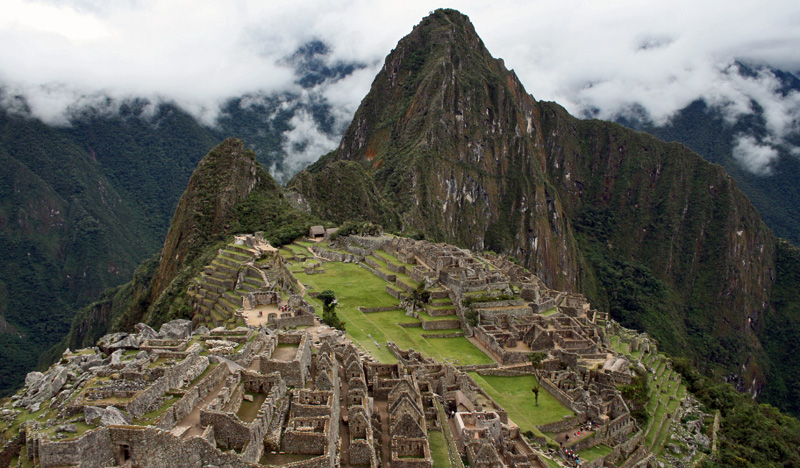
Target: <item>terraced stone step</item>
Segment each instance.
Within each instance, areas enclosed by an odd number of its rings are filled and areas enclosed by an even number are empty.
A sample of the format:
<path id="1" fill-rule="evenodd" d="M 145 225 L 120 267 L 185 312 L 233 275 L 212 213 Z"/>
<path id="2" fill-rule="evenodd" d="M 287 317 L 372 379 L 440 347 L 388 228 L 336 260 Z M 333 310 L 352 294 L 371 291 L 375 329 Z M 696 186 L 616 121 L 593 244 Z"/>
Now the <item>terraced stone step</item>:
<path id="1" fill-rule="evenodd" d="M 243 280 L 242 284 L 245 284 L 250 285 L 257 289 L 259 288 L 263 288 L 266 286 L 264 281 L 262 278 L 258 277 L 259 278 L 249 276 L 245 276 L 244 280 Z"/>
<path id="2" fill-rule="evenodd" d="M 230 279 L 222 279 L 212 276 L 208 276 L 201 274 L 201 282 L 205 285 L 214 285 L 225 289 L 229 289 L 233 287 L 234 280 Z"/>
<path id="3" fill-rule="evenodd" d="M 226 250 L 230 250 L 253 257 L 255 252 L 248 247 L 240 245 L 232 244 L 228 244 L 225 248 Z"/>
<path id="4" fill-rule="evenodd" d="M 246 262 L 246 261 L 254 259 L 254 256 L 248 252 L 244 253 L 232 250 L 225 248 L 221 253 L 222 256 L 242 263 Z"/>
<path id="5" fill-rule="evenodd" d="M 225 269 L 229 269 L 238 274 L 238 270 L 240 267 L 242 262 L 238 262 L 225 257 L 220 255 L 218 255 L 211 263 L 219 268 Z"/>

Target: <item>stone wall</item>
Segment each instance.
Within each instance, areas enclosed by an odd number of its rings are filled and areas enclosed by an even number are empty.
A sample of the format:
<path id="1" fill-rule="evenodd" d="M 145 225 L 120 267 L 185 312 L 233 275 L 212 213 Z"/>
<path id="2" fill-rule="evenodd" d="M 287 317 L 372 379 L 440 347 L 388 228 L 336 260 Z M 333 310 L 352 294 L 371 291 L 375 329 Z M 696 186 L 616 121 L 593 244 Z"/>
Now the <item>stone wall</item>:
<path id="1" fill-rule="evenodd" d="M 200 415 L 200 423 L 202 426 L 213 425 L 215 430 L 215 438 L 218 446 L 223 449 L 232 449 L 240 453 L 250 441 L 250 427 L 233 414 L 217 411 L 201 410 Z"/>
<path id="2" fill-rule="evenodd" d="M 422 327 L 422 322 L 410 322 L 408 323 L 398 323 L 397 325 L 403 328 L 418 328 Z"/>
<path id="3" fill-rule="evenodd" d="M 364 313 L 383 312 L 397 310 L 399 306 L 376 307 L 370 308 L 360 306 L 359 305 L 358 310 Z"/>
<path id="4" fill-rule="evenodd" d="M 304 387 L 306 379 L 310 371 L 312 354 L 310 344 L 310 339 L 308 333 L 280 333 L 277 341 L 281 344 L 298 344 L 298 348 L 294 359 L 290 361 L 284 361 L 273 359 L 269 359 L 263 356 L 259 359 L 260 373 L 267 374 L 277 372 L 286 380 L 286 384 L 295 387 Z"/>
<path id="5" fill-rule="evenodd" d="M 25 440 L 25 434 L 22 430 L 16 438 L 6 444 L 0 451 L 0 467 L 8 467 L 14 457 L 20 454 L 22 445 Z"/>
<path id="6" fill-rule="evenodd" d="M 433 309 L 429 303 L 425 307 L 425 311 L 432 317 L 439 317 L 444 316 L 455 315 L 456 313 L 455 307 L 448 309 Z"/>
<path id="7" fill-rule="evenodd" d="M 558 400 L 563 404 L 575 412 L 580 414 L 581 412 L 575 408 L 575 404 L 573 400 L 564 392 L 560 389 L 555 386 L 549 379 L 543 377 L 539 379 L 540 386 L 544 387 L 548 391 Z"/>
<path id="8" fill-rule="evenodd" d="M 422 328 L 425 330 L 438 330 L 447 329 L 460 328 L 460 320 L 436 320 L 434 321 L 422 321 Z"/>
<path id="9" fill-rule="evenodd" d="M 559 432 L 574 428 L 578 426 L 582 422 L 579 418 L 575 416 L 565 418 L 559 421 L 547 424 L 535 426 L 541 431 L 544 432 Z"/>
<path id="10" fill-rule="evenodd" d="M 359 439 L 350 441 L 350 448 L 349 461 L 351 465 L 365 465 L 369 466 L 374 456 L 374 450 L 368 439 Z"/>
<path id="11" fill-rule="evenodd" d="M 325 249 L 316 245 L 311 246 L 311 250 L 319 257 L 327 260 L 339 262 L 356 263 L 363 261 L 363 257 L 357 256 L 351 253 L 337 252 Z"/>
<path id="12" fill-rule="evenodd" d="M 329 442 L 328 438 L 328 434 L 330 430 L 330 418 L 326 417 L 319 417 L 317 418 L 295 418 L 291 420 L 289 425 L 284 432 L 282 442 L 282 449 L 287 452 L 292 453 L 320 455 L 326 454 Z"/>
<path id="13" fill-rule="evenodd" d="M 228 366 L 222 365 L 217 365 L 217 367 L 204 377 L 198 384 L 191 388 L 188 392 L 165 411 L 163 415 L 156 421 L 155 426 L 161 429 L 167 430 L 171 429 L 191 412 L 200 400 L 206 397 L 221 382 L 230 374 Z"/>
<path id="14" fill-rule="evenodd" d="M 463 332 L 455 332 L 451 333 L 443 333 L 421 334 L 422 339 L 423 338 L 454 338 L 461 337 L 465 336 Z"/>
<path id="15" fill-rule="evenodd" d="M 385 287 L 385 291 L 389 294 L 396 299 L 401 300 L 405 299 L 405 296 L 403 292 L 396 289 L 388 285 Z"/>
<path id="16" fill-rule="evenodd" d="M 300 326 L 313 326 L 315 322 L 314 315 L 304 314 L 288 317 L 271 319 L 269 324 L 278 329 L 282 329 Z"/>
<path id="17" fill-rule="evenodd" d="M 333 466 L 331 457 L 327 454 L 316 457 L 310 459 L 286 464 L 282 465 L 282 468 L 329 468 Z"/>
<path id="18" fill-rule="evenodd" d="M 141 468 L 163 468 L 174 467 L 178 463 L 185 466 L 227 465 L 233 468 L 254 467 L 234 454 L 224 453 L 212 445 L 209 441 L 199 437 L 193 437 L 183 440 L 179 439 L 168 433 L 154 428 L 136 428 L 127 426 L 108 428 L 111 437 L 112 449 L 117 449 L 124 444 L 130 447 L 132 465 Z M 117 458 L 116 463 L 105 464 L 96 466 L 122 465 L 123 460 Z M 90 468 L 90 465 L 81 463 L 82 467 Z M 120 458 L 121 453 L 117 452 L 115 457 Z"/>
<path id="19" fill-rule="evenodd" d="M 116 465 L 112 441 L 109 428 L 102 427 L 86 432 L 82 437 L 55 442 L 42 442 L 39 446 L 39 464 L 43 468 L 73 465 L 90 468 Z"/>
<path id="20" fill-rule="evenodd" d="M 391 262 L 392 261 L 387 261 L 386 263 L 388 269 L 396 273 L 404 274 L 408 274 L 407 268 L 403 265 L 397 265 Z"/>
<path id="21" fill-rule="evenodd" d="M 129 401 L 124 407 L 133 418 L 138 418 L 147 413 L 158 409 L 161 405 L 164 399 L 165 392 L 171 388 L 168 383 L 168 379 L 162 376 L 154 382 L 146 389 L 141 392 Z"/>

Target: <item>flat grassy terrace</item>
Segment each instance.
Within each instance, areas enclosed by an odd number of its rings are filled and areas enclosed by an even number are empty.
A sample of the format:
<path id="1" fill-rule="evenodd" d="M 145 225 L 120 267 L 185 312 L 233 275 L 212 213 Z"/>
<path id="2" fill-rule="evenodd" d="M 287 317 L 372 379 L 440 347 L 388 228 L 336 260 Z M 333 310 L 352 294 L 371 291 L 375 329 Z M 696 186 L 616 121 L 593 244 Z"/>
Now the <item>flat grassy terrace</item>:
<path id="1" fill-rule="evenodd" d="M 422 338 L 422 334 L 449 332 L 447 330 L 425 331 L 418 327 L 412 328 L 402 328 L 397 323 L 415 323 L 417 319 L 406 317 L 402 310 L 364 314 L 357 307 L 384 307 L 397 305 L 398 301 L 385 291 L 386 282 L 356 264 L 336 262 L 324 263 L 325 273 L 307 275 L 293 268 L 292 271 L 299 281 L 318 292 L 327 289 L 334 290 L 339 304 L 336 310 L 342 320 L 346 321 L 346 330 L 351 339 L 367 350 L 382 362 L 391 363 L 397 361 L 385 345 L 389 341 L 393 341 L 402 349 L 412 348 L 427 356 L 463 365 L 492 363 L 493 361 L 465 338 Z M 321 303 L 315 299 L 309 299 L 321 314 Z"/>
<path id="2" fill-rule="evenodd" d="M 440 466 L 444 467 L 450 465 L 449 453 L 446 445 L 447 443 L 443 434 L 441 431 L 429 431 L 428 436 L 432 460 L 433 460 L 434 466 Z"/>
<path id="3" fill-rule="evenodd" d="M 578 454 L 582 462 L 590 462 L 595 460 L 612 452 L 613 450 L 612 448 L 606 445 L 597 445 L 591 448 L 579 451 Z"/>
<path id="4" fill-rule="evenodd" d="M 475 372 L 469 372 L 470 376 L 496 401 L 508 412 L 509 418 L 517 424 L 522 431 L 528 431 L 539 432 L 535 426 L 556 422 L 574 414 L 570 409 L 565 406 L 542 387 L 539 394 L 539 405 L 535 406 L 535 398 L 532 388 L 537 385 L 536 376 L 530 375 L 513 377 L 493 376 L 482 376 Z"/>

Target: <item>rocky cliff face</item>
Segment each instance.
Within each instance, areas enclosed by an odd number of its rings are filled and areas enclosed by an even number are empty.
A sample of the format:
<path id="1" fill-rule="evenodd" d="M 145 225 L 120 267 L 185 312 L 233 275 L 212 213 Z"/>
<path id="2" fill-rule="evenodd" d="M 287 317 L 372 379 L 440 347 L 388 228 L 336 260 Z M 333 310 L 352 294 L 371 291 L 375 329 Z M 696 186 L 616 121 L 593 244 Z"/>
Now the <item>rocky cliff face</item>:
<path id="1" fill-rule="evenodd" d="M 750 203 L 721 168 L 707 163 L 680 145 L 668 144 L 610 123 L 576 120 L 555 104 L 536 102 L 502 61 L 491 57 L 466 17 L 452 10 L 439 10 L 419 23 L 391 52 L 338 147 L 290 184 L 303 194 L 318 213 L 334 217 L 339 205 L 365 204 L 374 213 L 379 199 L 399 215 L 402 229 L 424 232 L 427 237 L 481 250 L 494 250 L 515 257 L 554 288 L 583 291 L 600 307 L 628 315 L 663 341 L 668 349 L 697 357 L 714 352 L 713 365 L 746 377 L 746 388 L 757 388 L 764 378 L 759 367 L 760 345 L 751 330 L 767 306 L 774 274 L 773 255 L 774 238 Z M 318 195 L 338 161 L 353 161 L 361 167 L 349 173 L 362 186 L 375 185 L 376 193 L 369 203 L 355 199 L 346 191 L 334 200 Z"/>

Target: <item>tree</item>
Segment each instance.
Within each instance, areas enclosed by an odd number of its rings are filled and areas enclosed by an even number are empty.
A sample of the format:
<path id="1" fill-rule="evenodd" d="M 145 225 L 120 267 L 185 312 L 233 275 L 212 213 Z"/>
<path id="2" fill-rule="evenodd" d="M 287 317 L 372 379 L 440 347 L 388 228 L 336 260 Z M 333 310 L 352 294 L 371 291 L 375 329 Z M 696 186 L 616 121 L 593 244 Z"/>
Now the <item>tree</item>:
<path id="1" fill-rule="evenodd" d="M 400 306 L 406 307 L 411 306 L 412 310 L 419 310 L 423 309 L 425 304 L 429 303 L 431 294 L 425 287 L 424 282 L 419 284 L 411 294 L 408 299 L 403 302 Z"/>
<path id="2" fill-rule="evenodd" d="M 330 307 L 336 300 L 335 292 L 331 290 L 324 290 L 318 294 L 316 298 L 323 302 L 323 307 L 326 308 Z"/>
<path id="3" fill-rule="evenodd" d="M 316 297 L 323 302 L 323 310 L 322 321 L 327 325 L 343 331 L 345 330 L 345 322 L 341 320 L 336 313 L 335 310 L 337 303 L 335 293 L 331 290 L 324 290 Z"/>
<path id="4" fill-rule="evenodd" d="M 543 361 L 547 358 L 548 354 L 544 352 L 535 352 L 530 354 L 529 353 L 529 358 L 533 367 L 536 371 L 540 370 L 543 366 Z M 537 378 L 538 376 L 538 372 L 536 372 Z"/>
<path id="5" fill-rule="evenodd" d="M 529 355 L 529 358 L 533 367 L 535 371 L 535 378 L 537 379 L 536 386 L 532 388 L 532 392 L 534 393 L 535 397 L 535 405 L 538 406 L 538 399 L 540 390 L 540 386 L 538 380 L 539 377 L 538 372 L 543 366 L 543 361 L 547 358 L 548 354 L 544 352 L 534 352 Z"/>

